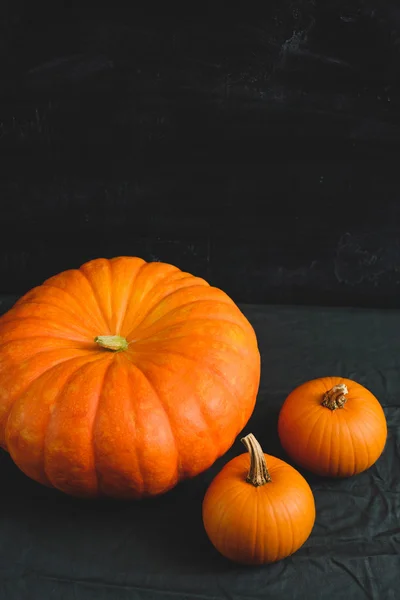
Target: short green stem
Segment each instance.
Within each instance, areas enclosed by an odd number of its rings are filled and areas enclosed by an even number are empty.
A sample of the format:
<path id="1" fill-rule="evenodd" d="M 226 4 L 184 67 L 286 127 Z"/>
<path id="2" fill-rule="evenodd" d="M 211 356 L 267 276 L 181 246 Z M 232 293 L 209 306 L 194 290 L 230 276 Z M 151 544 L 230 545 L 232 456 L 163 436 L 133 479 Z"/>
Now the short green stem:
<path id="1" fill-rule="evenodd" d="M 98 336 L 94 338 L 94 341 L 101 347 L 111 351 L 116 352 L 127 350 L 129 344 L 125 338 L 121 336 L 115 335 L 113 336 Z"/>

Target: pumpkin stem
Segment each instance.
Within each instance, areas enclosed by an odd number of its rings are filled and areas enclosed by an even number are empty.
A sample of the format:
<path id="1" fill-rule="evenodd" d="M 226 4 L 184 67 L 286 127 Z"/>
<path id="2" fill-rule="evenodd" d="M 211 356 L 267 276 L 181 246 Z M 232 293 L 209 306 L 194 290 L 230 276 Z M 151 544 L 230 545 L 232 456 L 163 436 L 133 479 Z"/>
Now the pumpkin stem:
<path id="1" fill-rule="evenodd" d="M 324 399 L 322 403 L 322 406 L 326 407 L 333 411 L 339 408 L 343 408 L 347 400 L 348 389 L 346 385 L 342 383 L 343 384 L 338 384 L 324 394 Z"/>
<path id="2" fill-rule="evenodd" d="M 126 339 L 121 336 L 116 335 L 112 336 L 98 336 L 93 339 L 101 347 L 111 351 L 117 352 L 125 350 L 128 348 L 128 343 Z"/>
<path id="3" fill-rule="evenodd" d="M 256 487 L 261 486 L 271 481 L 271 477 L 268 470 L 265 459 L 265 456 L 261 447 L 257 440 L 253 434 L 249 434 L 240 440 L 247 449 L 250 455 L 250 468 L 247 476 L 246 481 Z"/>

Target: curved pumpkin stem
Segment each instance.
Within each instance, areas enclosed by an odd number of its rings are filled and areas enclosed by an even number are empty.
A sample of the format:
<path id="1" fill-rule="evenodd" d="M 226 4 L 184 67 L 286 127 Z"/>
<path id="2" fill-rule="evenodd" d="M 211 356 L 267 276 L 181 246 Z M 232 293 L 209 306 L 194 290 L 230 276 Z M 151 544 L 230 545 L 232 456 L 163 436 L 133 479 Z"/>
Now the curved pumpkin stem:
<path id="1" fill-rule="evenodd" d="M 324 399 L 322 403 L 322 406 L 326 407 L 333 411 L 344 406 L 347 401 L 348 387 L 344 384 L 338 384 L 324 394 Z"/>
<path id="2" fill-rule="evenodd" d="M 264 454 L 262 448 L 253 434 L 249 434 L 240 440 L 247 449 L 250 455 L 250 468 L 247 476 L 246 481 L 256 487 L 261 486 L 272 481 L 272 480 L 267 467 Z"/>

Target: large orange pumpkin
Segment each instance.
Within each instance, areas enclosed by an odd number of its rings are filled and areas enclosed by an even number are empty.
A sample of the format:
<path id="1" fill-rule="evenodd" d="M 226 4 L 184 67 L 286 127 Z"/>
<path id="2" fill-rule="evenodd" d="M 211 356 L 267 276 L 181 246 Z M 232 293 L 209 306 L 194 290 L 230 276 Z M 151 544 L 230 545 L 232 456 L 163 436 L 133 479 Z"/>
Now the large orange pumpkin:
<path id="1" fill-rule="evenodd" d="M 234 302 L 223 292 L 203 280 L 165 263 L 148 263 L 137 257 L 119 257 L 112 259 L 97 259 L 52 277 L 26 294 L 0 320 L 0 443 L 24 473 L 35 480 L 73 495 L 91 497 L 102 495 L 124 498 L 138 498 L 166 492 L 184 478 L 193 477 L 207 468 L 229 448 L 253 411 L 259 384 L 260 357 L 253 328 Z"/>
<path id="2" fill-rule="evenodd" d="M 348 477 L 364 471 L 374 464 L 384 450 L 387 436 L 387 426 L 384 412 L 377 398 L 362 385 L 350 379 L 339 377 L 324 377 L 303 383 L 291 392 L 282 405 L 278 421 L 278 432 L 283 447 L 295 463 L 319 475 L 335 477 Z"/>

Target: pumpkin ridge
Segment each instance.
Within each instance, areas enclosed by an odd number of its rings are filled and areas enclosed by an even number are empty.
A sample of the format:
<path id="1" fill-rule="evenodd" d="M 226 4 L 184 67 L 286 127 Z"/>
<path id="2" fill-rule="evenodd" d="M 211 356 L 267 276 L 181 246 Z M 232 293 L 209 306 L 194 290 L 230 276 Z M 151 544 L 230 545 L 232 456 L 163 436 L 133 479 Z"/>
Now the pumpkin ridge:
<path id="1" fill-rule="evenodd" d="M 237 403 L 237 398 L 229 388 L 225 377 L 217 369 L 206 363 L 202 367 L 202 369 L 206 368 L 213 375 L 217 375 L 220 380 L 223 388 L 227 391 L 235 403 Z M 212 438 L 215 444 L 219 447 L 219 431 L 214 431 L 215 426 L 214 422 L 210 422 L 208 418 L 204 413 L 203 406 L 198 402 L 198 406 L 203 416 L 204 420 L 210 429 L 212 433 Z M 191 362 L 196 364 L 197 362 L 195 358 L 182 352 L 167 350 L 165 353 L 171 354 L 183 357 Z M 215 436 L 217 436 L 217 441 L 215 440 Z M 240 432 L 241 426 L 239 430 Z"/>
<path id="2" fill-rule="evenodd" d="M 41 306 L 48 306 L 54 309 L 59 310 L 75 320 L 81 321 L 86 325 L 88 321 L 90 317 L 90 314 L 85 315 L 85 319 L 81 319 L 77 314 L 65 308 L 51 302 L 47 302 L 42 300 L 31 300 L 27 299 L 20 303 L 19 306 L 25 305 L 29 305 L 31 304 Z M 89 325 L 96 330 L 98 325 L 93 322 Z"/>
<path id="3" fill-rule="evenodd" d="M 96 428 L 98 420 L 101 400 L 103 392 L 106 379 L 114 362 L 113 360 L 110 360 L 109 364 L 105 370 L 101 386 L 99 388 L 99 393 L 92 425 L 92 433 L 91 438 L 93 450 L 94 466 L 94 470 L 97 482 L 97 489 L 98 493 L 101 492 L 101 475 L 98 468 L 97 461 L 97 455 L 95 439 L 96 433 Z"/>
<path id="4" fill-rule="evenodd" d="M 200 413 L 210 432 L 212 440 L 215 445 L 217 449 L 216 458 L 220 455 L 221 451 L 220 440 L 219 436 L 215 430 L 215 424 L 213 420 L 211 420 L 204 409 L 203 403 L 200 401 L 196 403 L 200 411 Z M 226 389 L 226 385 L 223 385 L 223 388 Z M 208 370 L 210 366 L 206 365 Z M 232 442 L 233 444 L 233 439 Z"/>
<path id="5" fill-rule="evenodd" d="M 175 445 L 177 457 L 177 465 L 178 481 L 180 477 L 182 472 L 181 457 L 179 450 L 179 445 L 176 438 L 175 432 L 171 424 L 171 416 L 168 409 L 167 410 L 166 404 L 162 399 L 160 394 L 151 380 L 148 374 L 146 373 L 138 366 L 135 363 L 131 362 L 131 366 L 139 372 L 147 382 L 150 387 L 153 391 L 160 405 L 164 411 L 166 416 Z"/>
<path id="6" fill-rule="evenodd" d="M 160 286 L 164 284 L 166 279 L 170 278 L 172 279 L 174 275 L 183 273 L 177 267 L 175 271 L 169 271 L 152 287 L 142 296 L 139 303 L 144 305 L 149 295 Z M 163 298 L 159 299 L 156 304 L 153 304 L 145 313 L 141 318 L 138 324 L 135 325 L 135 328 L 140 325 L 143 321 L 154 308 L 163 300 L 171 294 L 167 294 Z M 133 290 L 133 286 L 132 286 L 125 309 L 125 313 L 123 321 L 121 325 L 120 330 L 124 329 L 126 316 L 126 310 L 132 295 Z M 189 278 L 195 278 L 189 274 L 184 277 L 180 277 L 177 281 Z M 172 293 L 186 288 L 183 287 L 178 290 L 174 289 Z M 141 266 L 147 266 L 153 263 L 145 263 Z M 138 274 L 142 267 L 138 270 Z"/>
<path id="7" fill-rule="evenodd" d="M 74 356 L 57 362 L 44 370 L 42 373 L 32 380 L 21 390 L 19 392 L 18 398 L 14 398 L 9 408 L 8 412 L 4 414 L 3 420 L 3 424 L 0 428 L 1 428 L 4 434 L 4 441 L 5 439 L 5 434 L 9 417 L 15 403 L 18 399 L 20 397 L 28 391 L 31 385 L 32 385 L 41 377 L 45 374 L 50 372 L 57 367 L 62 364 L 68 363 L 70 361 L 76 360 L 77 358 L 81 358 L 81 356 Z M 37 356 L 47 353 L 54 352 L 54 350 L 43 350 L 45 351 L 40 351 L 33 356 L 29 359 L 32 360 Z M 91 352 L 88 352 L 88 356 L 90 356 Z"/>
<path id="8" fill-rule="evenodd" d="M 279 555 L 280 557 L 281 553 L 281 537 L 279 531 L 278 516 L 272 500 L 269 494 L 266 494 L 266 499 L 267 497 L 268 504 L 273 515 L 273 519 L 272 520 L 274 523 L 276 532 L 275 537 L 277 541 L 277 547 L 274 558 L 275 561 Z"/>
<path id="9" fill-rule="evenodd" d="M 321 420 L 320 416 L 317 412 L 315 415 L 315 422 L 311 425 L 312 429 L 310 430 L 309 439 L 306 446 L 306 454 L 310 453 L 309 452 L 309 446 L 311 443 L 313 439 L 313 435 L 315 430 L 318 429 L 318 425 L 319 425 Z M 324 434 L 322 434 L 320 440 L 320 447 L 324 438 Z M 324 423 L 324 431 L 326 428 L 326 420 Z M 297 425 L 298 421 L 296 421 Z"/>
<path id="10" fill-rule="evenodd" d="M 363 421 L 362 421 L 366 428 L 370 428 L 371 424 L 370 421 L 366 421 L 365 417 L 369 415 L 369 416 L 374 418 L 374 420 L 380 420 L 376 412 L 370 412 L 366 411 Z M 382 410 L 383 414 L 383 418 L 386 419 L 383 409 Z"/>
<path id="11" fill-rule="evenodd" d="M 371 421 L 366 421 L 365 419 L 367 415 L 374 418 L 375 422 L 379 421 L 382 417 L 385 424 L 386 432 L 386 439 L 387 437 L 387 423 L 385 414 L 382 406 L 378 405 L 374 411 L 371 410 L 371 406 L 368 406 L 368 410 L 364 412 L 364 418 L 363 422 L 367 428 L 371 428 Z M 363 441 L 365 445 L 369 445 L 368 444 L 363 434 Z M 380 452 L 381 454 L 386 444 L 386 440 Z M 376 440 L 374 440 L 374 447 L 376 447 Z M 380 412 L 379 417 L 377 412 Z M 369 460 L 369 453 L 368 458 Z"/>
<path id="12" fill-rule="evenodd" d="M 80 342 L 78 341 L 63 337 L 46 335 L 36 335 L 36 336 L 17 338 L 2 342 L 0 342 L 0 348 L 3 348 L 9 345 L 12 345 L 16 343 L 36 340 L 38 341 L 43 340 L 57 340 L 66 342 L 70 342 L 73 346 L 69 346 L 67 345 L 58 347 L 59 350 L 66 349 L 70 350 L 75 349 L 80 351 L 82 350 L 86 350 L 90 353 L 93 349 L 93 344 L 90 342 L 86 342 L 91 347 L 84 347 L 85 342 Z M 37 352 L 35 352 L 35 356 L 49 351 L 53 351 L 57 348 L 52 348 L 45 350 L 40 350 Z M 82 347 L 75 347 L 74 344 L 82 344 Z M 1 358 L 0 363 L 1 365 Z"/>
<path id="13" fill-rule="evenodd" d="M 296 545 L 295 544 L 295 536 L 293 528 L 293 523 L 290 517 L 290 514 L 286 504 L 284 500 L 282 500 L 280 505 L 284 512 L 286 517 L 286 521 L 287 529 L 289 529 L 291 534 L 290 546 L 290 553 L 288 554 L 292 554 Z"/>
<path id="14" fill-rule="evenodd" d="M 298 416 L 295 420 L 291 419 L 292 423 L 297 427 L 301 427 L 303 422 L 304 421 L 308 422 L 309 420 L 309 412 L 305 410 L 299 411 L 300 414 Z M 296 408 L 297 404 L 295 404 Z"/>
<path id="15" fill-rule="evenodd" d="M 138 338 L 138 342 L 151 339 L 155 336 L 160 335 L 160 333 L 166 332 L 172 329 L 176 328 L 176 326 L 184 323 L 203 322 L 214 321 L 224 323 L 228 323 L 232 325 L 236 325 L 241 329 L 244 334 L 247 334 L 248 332 L 242 328 L 240 323 L 233 319 L 228 319 L 224 317 L 215 316 L 211 315 L 207 315 L 206 317 L 197 317 L 190 319 L 183 317 L 181 321 L 176 320 L 173 324 L 158 330 L 152 333 L 148 336 L 143 338 L 141 337 Z M 144 332 L 148 329 L 152 328 L 157 323 L 162 319 L 159 319 L 147 327 L 143 330 Z M 138 333 L 134 328 L 126 337 L 127 339 L 132 336 L 135 332 Z M 196 301 L 189 304 L 193 304 L 202 301 Z M 190 332 L 186 335 L 192 335 Z M 169 337 L 167 339 L 175 339 Z M 183 306 L 178 308 L 180 309 L 184 307 Z M 140 337 L 140 331 L 139 334 Z"/>
<path id="16" fill-rule="evenodd" d="M 349 446 L 352 448 L 353 458 L 352 460 L 353 470 L 356 471 L 357 464 L 356 457 L 356 452 L 354 444 L 353 436 L 352 436 L 350 428 L 345 414 L 344 413 L 342 420 L 342 421 L 346 426 L 348 433 L 348 437 L 350 441 L 350 442 Z"/>
<path id="17" fill-rule="evenodd" d="M 266 502 L 261 503 L 262 507 L 261 518 L 262 521 L 261 526 L 263 530 L 266 528 L 266 523 L 268 523 L 267 514 L 267 510 Z M 265 544 L 261 544 L 262 551 L 261 558 L 262 563 L 266 562 L 265 561 L 265 557 L 266 551 Z"/>
<path id="18" fill-rule="evenodd" d="M 127 288 L 124 304 L 123 308 L 121 308 L 120 315 L 119 319 L 116 325 L 116 335 L 123 329 L 123 325 L 125 320 L 128 306 L 130 300 L 134 289 L 134 286 L 137 280 L 139 275 L 148 263 L 143 262 L 135 272 L 133 272 L 131 280 Z"/>
<path id="19" fill-rule="evenodd" d="M 176 350 L 172 350 L 168 349 L 169 350 L 164 351 L 164 354 L 170 354 L 183 357 L 193 363 L 197 364 L 197 359 L 189 354 L 182 353 Z M 227 381 L 224 375 L 215 367 L 211 365 L 206 363 L 207 369 L 213 374 L 218 376 L 222 381 L 225 388 Z M 232 392 L 227 388 L 226 388 L 229 393 L 233 396 Z"/>
<path id="20" fill-rule="evenodd" d="M 81 298 L 74 295 L 68 290 L 53 283 L 49 283 L 46 281 L 41 285 L 47 288 L 52 288 L 62 292 L 76 302 L 78 306 L 84 313 L 86 318 L 86 314 L 93 316 L 91 312 L 86 310 L 86 307 Z M 106 326 L 106 322 L 102 323 L 98 322 L 100 323 L 96 323 L 96 327 L 100 329 Z M 74 270 L 87 280 L 87 279 L 79 269 Z M 99 315 L 104 321 L 104 316 L 99 308 Z M 97 300 L 95 299 L 96 306 L 98 306 Z M 23 299 L 21 297 L 21 302 Z"/>
<path id="21" fill-rule="evenodd" d="M 377 417 L 377 411 L 381 412 L 379 411 L 381 410 L 384 414 L 384 411 L 383 406 L 379 404 L 379 406 L 376 406 L 375 410 L 371 405 L 363 406 L 363 415 L 375 418 Z"/>
<path id="22" fill-rule="evenodd" d="M 45 323 L 50 325 L 52 327 L 56 326 L 57 328 L 57 323 L 41 317 L 35 316 L 26 316 L 22 317 L 16 316 L 12 316 L 14 317 L 7 318 L 6 323 L 19 322 L 23 322 L 28 320 L 37 321 L 41 323 Z M 71 333 L 81 336 L 82 339 L 75 339 L 78 341 L 87 342 L 87 334 L 85 336 L 78 332 L 75 327 L 71 327 Z M 74 340 L 71 337 L 63 335 L 62 336 L 56 335 L 48 334 L 43 337 L 58 337 L 62 339 L 69 339 Z M 55 334 L 59 333 L 60 331 L 59 329 L 54 329 Z M 68 322 L 68 328 L 70 325 Z M 64 333 L 62 329 L 61 331 L 63 333 Z"/>
<path id="23" fill-rule="evenodd" d="M 324 431 L 324 435 L 326 435 L 325 431 L 329 431 L 329 447 L 328 460 L 328 464 L 331 465 L 332 463 L 332 448 L 335 439 L 333 433 L 333 423 L 334 425 L 333 419 L 329 421 L 327 417 L 326 421 L 326 425 Z M 331 416 L 334 417 L 333 413 Z"/>
<path id="24" fill-rule="evenodd" d="M 365 452 L 367 456 L 367 462 L 369 465 L 370 461 L 370 453 L 369 446 L 365 439 L 364 434 L 360 429 L 359 425 L 354 418 L 351 419 L 351 423 L 352 429 L 354 426 L 358 433 L 357 438 L 357 439 L 361 440 L 362 443 L 365 449 Z M 350 431 L 350 426 L 349 429 Z"/>
<path id="25" fill-rule="evenodd" d="M 23 302 L 18 306 L 29 305 L 44 306 L 48 306 L 56 310 L 63 312 L 72 319 L 78 323 L 83 323 L 82 327 L 87 331 L 90 326 L 95 329 L 95 325 L 92 323 L 88 326 L 86 318 L 84 319 L 79 319 L 78 316 L 64 308 L 49 302 L 37 301 L 33 301 L 27 300 Z M 24 318 L 33 318 L 33 316 L 25 316 Z"/>
<path id="26" fill-rule="evenodd" d="M 24 396 L 30 389 L 33 386 L 43 378 L 48 377 L 54 369 L 55 370 L 62 365 L 64 366 L 68 363 L 84 357 L 81 356 L 77 356 L 64 360 L 62 360 L 45 370 L 38 376 L 28 383 L 28 384 L 19 395 L 12 403 L 7 414 L 4 419 L 3 430 L 5 445 L 5 447 L 14 461 L 14 459 L 8 448 L 8 435 L 9 421 L 13 410 L 18 400 Z M 44 462 L 44 451 L 46 444 L 47 426 L 46 429 L 46 433 L 43 439 L 43 451 L 42 456 L 43 462 L 41 470 L 47 481 L 49 486 L 54 487 L 45 471 Z M 58 390 L 56 397 L 57 398 L 62 390 Z M 83 366 L 88 364 L 86 361 Z M 92 359 L 94 360 L 89 362 L 94 362 L 96 359 Z M 97 360 L 99 360 L 98 356 Z"/>
<path id="27" fill-rule="evenodd" d="M 57 404 L 60 400 L 65 389 L 68 385 L 81 370 L 87 367 L 87 365 L 104 359 L 104 357 L 95 356 L 97 357 L 92 360 L 81 365 L 80 365 L 70 373 L 63 385 L 58 391 L 54 399 L 52 406 L 55 408 Z M 48 479 L 52 486 L 56 488 L 49 475 L 46 469 L 46 451 L 48 446 L 49 432 L 51 428 L 51 422 L 54 417 L 55 412 L 54 410 L 50 412 L 46 427 L 46 432 L 44 438 L 44 442 L 43 446 L 44 450 L 42 458 L 43 464 L 43 471 Z M 97 471 L 96 474 L 97 477 Z"/>
<path id="28" fill-rule="evenodd" d="M 231 487 L 222 489 L 219 496 L 218 495 L 214 498 L 214 502 L 217 504 L 220 500 L 222 500 L 225 495 L 230 493 L 238 488 L 238 483 L 236 480 L 235 482 Z M 243 474 L 244 479 L 242 480 L 245 481 L 246 474 L 246 470 Z M 230 478 L 230 474 L 228 472 L 227 476 L 228 480 Z M 244 494 L 244 491 L 242 487 L 242 491 Z M 221 481 L 220 477 L 219 480 Z"/>
<path id="29" fill-rule="evenodd" d="M 368 459 L 368 463 L 371 461 L 370 456 L 370 451 L 371 449 L 365 438 L 365 434 L 363 430 L 361 433 L 361 435 L 362 441 L 366 449 L 367 459 Z"/>
<path id="30" fill-rule="evenodd" d="M 167 298 L 184 290 L 189 289 L 193 287 L 207 287 L 199 284 L 193 284 L 195 285 L 184 286 L 173 290 L 160 299 L 148 309 L 140 319 L 134 326 L 127 335 L 128 335 L 140 327 L 143 323 L 159 305 L 159 304 Z M 160 319 L 164 317 L 165 315 L 169 314 L 170 311 L 161 316 Z M 152 327 L 159 319 L 151 323 Z M 185 306 L 185 304 L 181 304 L 178 308 Z M 153 287 L 149 292 L 154 290 Z M 161 280 L 159 283 L 164 280 Z"/>
<path id="31" fill-rule="evenodd" d="M 218 448 L 218 456 L 220 451 L 219 435 L 219 431 L 214 431 L 215 427 L 214 422 L 209 420 L 208 416 L 205 414 L 203 406 L 200 402 L 196 403 L 205 422 L 211 433 L 211 436 L 214 443 Z M 181 356 L 186 359 L 190 359 L 190 362 L 195 362 L 195 360 L 188 356 L 182 353 L 172 352 L 174 354 Z M 147 358 L 148 361 L 160 368 L 168 369 L 165 365 L 162 366 L 155 362 L 151 360 L 151 354 L 149 359 Z M 167 416 L 169 421 L 170 418 L 168 412 L 166 411 Z M 228 390 L 228 391 L 233 398 L 233 394 Z M 210 367 L 206 364 L 207 368 Z M 225 385 L 222 386 L 226 389 Z M 204 365 L 202 368 L 204 369 Z"/>
<path id="32" fill-rule="evenodd" d="M 221 338 L 223 337 L 213 335 L 212 339 L 225 347 L 226 349 L 233 350 L 241 357 L 248 358 L 248 349 L 239 347 L 237 345 L 229 344 L 226 339 Z M 174 336 L 168 336 L 166 341 L 177 340 L 183 340 L 188 337 L 192 339 L 195 337 L 199 339 L 206 340 L 211 338 L 208 334 L 200 333 L 193 333 L 191 332 L 184 335 Z M 149 343 L 147 342 L 153 338 L 149 337 L 147 338 L 141 338 L 134 342 L 135 346 L 142 352 L 147 350 L 142 350 L 140 346 L 143 341 L 145 346 Z"/>
<path id="33" fill-rule="evenodd" d="M 36 357 L 44 354 L 53 352 L 56 350 L 75 350 L 78 352 L 84 352 L 89 358 L 93 353 L 92 349 L 82 348 L 76 348 L 66 347 L 64 348 L 48 349 L 44 350 L 40 350 L 30 357 L 28 360 L 32 361 Z M 42 372 L 46 372 L 59 364 L 63 362 L 67 362 L 69 360 L 73 360 L 80 356 L 75 356 L 64 360 L 61 360 L 44 371 Z M 24 339 L 20 340 L 10 340 L 10 341 L 0 345 L 1 346 L 8 344 L 12 344 L 18 341 L 24 341 Z M 41 338 L 44 337 L 50 337 L 50 339 L 55 339 L 50 336 L 37 336 Z M 54 338 L 57 339 L 65 339 L 63 338 Z M 33 337 L 28 339 L 34 339 Z"/>
<path id="34" fill-rule="evenodd" d="M 249 495 L 246 493 L 243 493 L 243 496 L 241 504 L 239 504 L 234 508 L 235 512 L 236 513 L 241 516 L 246 513 L 245 512 L 245 508 L 249 501 Z M 232 500 L 240 502 L 240 496 L 236 497 L 235 496 Z M 225 530 L 225 535 L 229 535 L 229 531 Z M 235 506 L 233 501 L 233 506 Z M 244 492 L 244 488 L 243 491 Z"/>
<path id="35" fill-rule="evenodd" d="M 255 503 L 255 509 L 253 515 L 253 524 L 252 522 L 253 528 L 253 550 L 254 548 L 253 557 L 254 560 L 257 549 L 257 537 L 259 521 L 259 513 L 258 515 L 260 503 L 257 500 Z M 259 494 L 256 499 L 259 500 Z"/>
<path id="36" fill-rule="evenodd" d="M 79 271 L 87 281 L 89 285 L 92 292 L 94 298 L 99 309 L 99 311 L 104 321 L 106 327 L 104 327 L 108 330 L 107 333 L 112 334 L 108 317 L 107 316 L 104 312 L 98 293 L 94 286 L 85 272 L 79 269 Z M 110 281 L 111 279 L 111 272 L 109 275 Z M 110 267 L 108 267 L 109 272 L 110 271 Z M 106 333 L 105 331 L 104 334 Z"/>
<path id="37" fill-rule="evenodd" d="M 263 519 L 264 523 L 266 523 L 270 524 L 271 520 L 271 514 L 269 510 L 269 508 L 273 503 L 271 499 L 267 493 L 266 496 L 266 500 L 262 503 L 263 509 Z M 278 541 L 277 546 L 279 551 L 279 529 L 276 522 L 276 517 L 275 520 L 275 527 L 277 534 L 275 532 L 275 536 Z M 276 556 L 274 556 L 271 562 L 275 562 L 274 561 L 278 555 L 276 552 Z M 263 544 L 263 551 L 265 555 L 265 544 Z M 275 511 L 272 510 L 274 516 L 275 518 Z"/>
<path id="38" fill-rule="evenodd" d="M 214 303 L 220 303 L 232 307 L 232 304 L 225 302 L 221 300 L 217 300 L 212 298 L 201 298 L 188 302 L 183 302 L 179 305 L 163 314 L 162 316 L 155 320 L 151 322 L 151 324 L 146 326 L 143 330 L 146 331 L 146 329 L 151 328 L 161 320 L 172 315 L 176 312 L 194 304 L 210 301 Z M 169 293 L 163 298 L 162 298 L 154 305 L 149 310 L 144 316 L 129 332 L 126 337 L 129 337 L 131 334 L 140 329 L 145 319 L 151 317 L 151 312 L 155 310 L 159 305 L 163 301 L 167 298 L 173 295 L 190 289 L 194 287 L 199 287 L 204 288 L 207 286 L 197 284 L 181 288 L 180 288 Z M 208 289 L 213 289 L 209 287 Z"/>
<path id="39" fill-rule="evenodd" d="M 168 423 L 169 423 L 173 439 L 176 447 L 177 447 L 175 438 L 174 433 L 170 424 L 169 416 L 162 402 L 160 397 L 152 383 L 149 379 L 143 372 L 143 371 L 134 364 L 132 364 L 133 368 L 140 372 L 150 386 L 163 409 L 167 417 Z M 141 489 L 140 491 L 142 494 L 146 492 L 147 483 L 144 475 L 143 470 L 141 463 L 141 459 L 139 453 L 139 448 L 135 444 L 135 452 L 137 460 L 137 464 L 141 482 Z M 131 404 L 134 415 L 135 421 L 135 430 L 137 425 L 138 419 L 137 409 L 134 401 L 133 395 Z M 131 383 L 129 375 L 129 367 L 127 370 L 129 382 L 131 387 Z"/>
<path id="40" fill-rule="evenodd" d="M 232 506 L 234 501 L 236 501 L 243 493 L 244 499 L 245 504 L 247 500 L 247 495 L 245 492 L 244 488 L 240 488 L 237 494 L 234 495 L 230 500 L 231 504 L 227 504 L 225 505 L 222 513 L 219 513 L 219 526 L 216 532 L 216 539 L 220 536 L 221 529 L 224 524 L 224 520 Z M 222 491 L 221 498 L 225 497 L 225 490 Z M 225 546 L 223 542 L 222 547 Z M 234 486 L 237 488 L 237 485 Z"/>
<path id="41" fill-rule="evenodd" d="M 319 456 L 321 451 L 321 447 L 323 446 L 326 436 L 327 431 L 329 426 L 330 421 L 329 420 L 329 415 L 327 415 L 324 422 L 323 428 L 320 439 L 318 449 L 318 453 L 317 455 Z M 310 438 L 311 440 L 311 436 L 310 434 Z"/>

